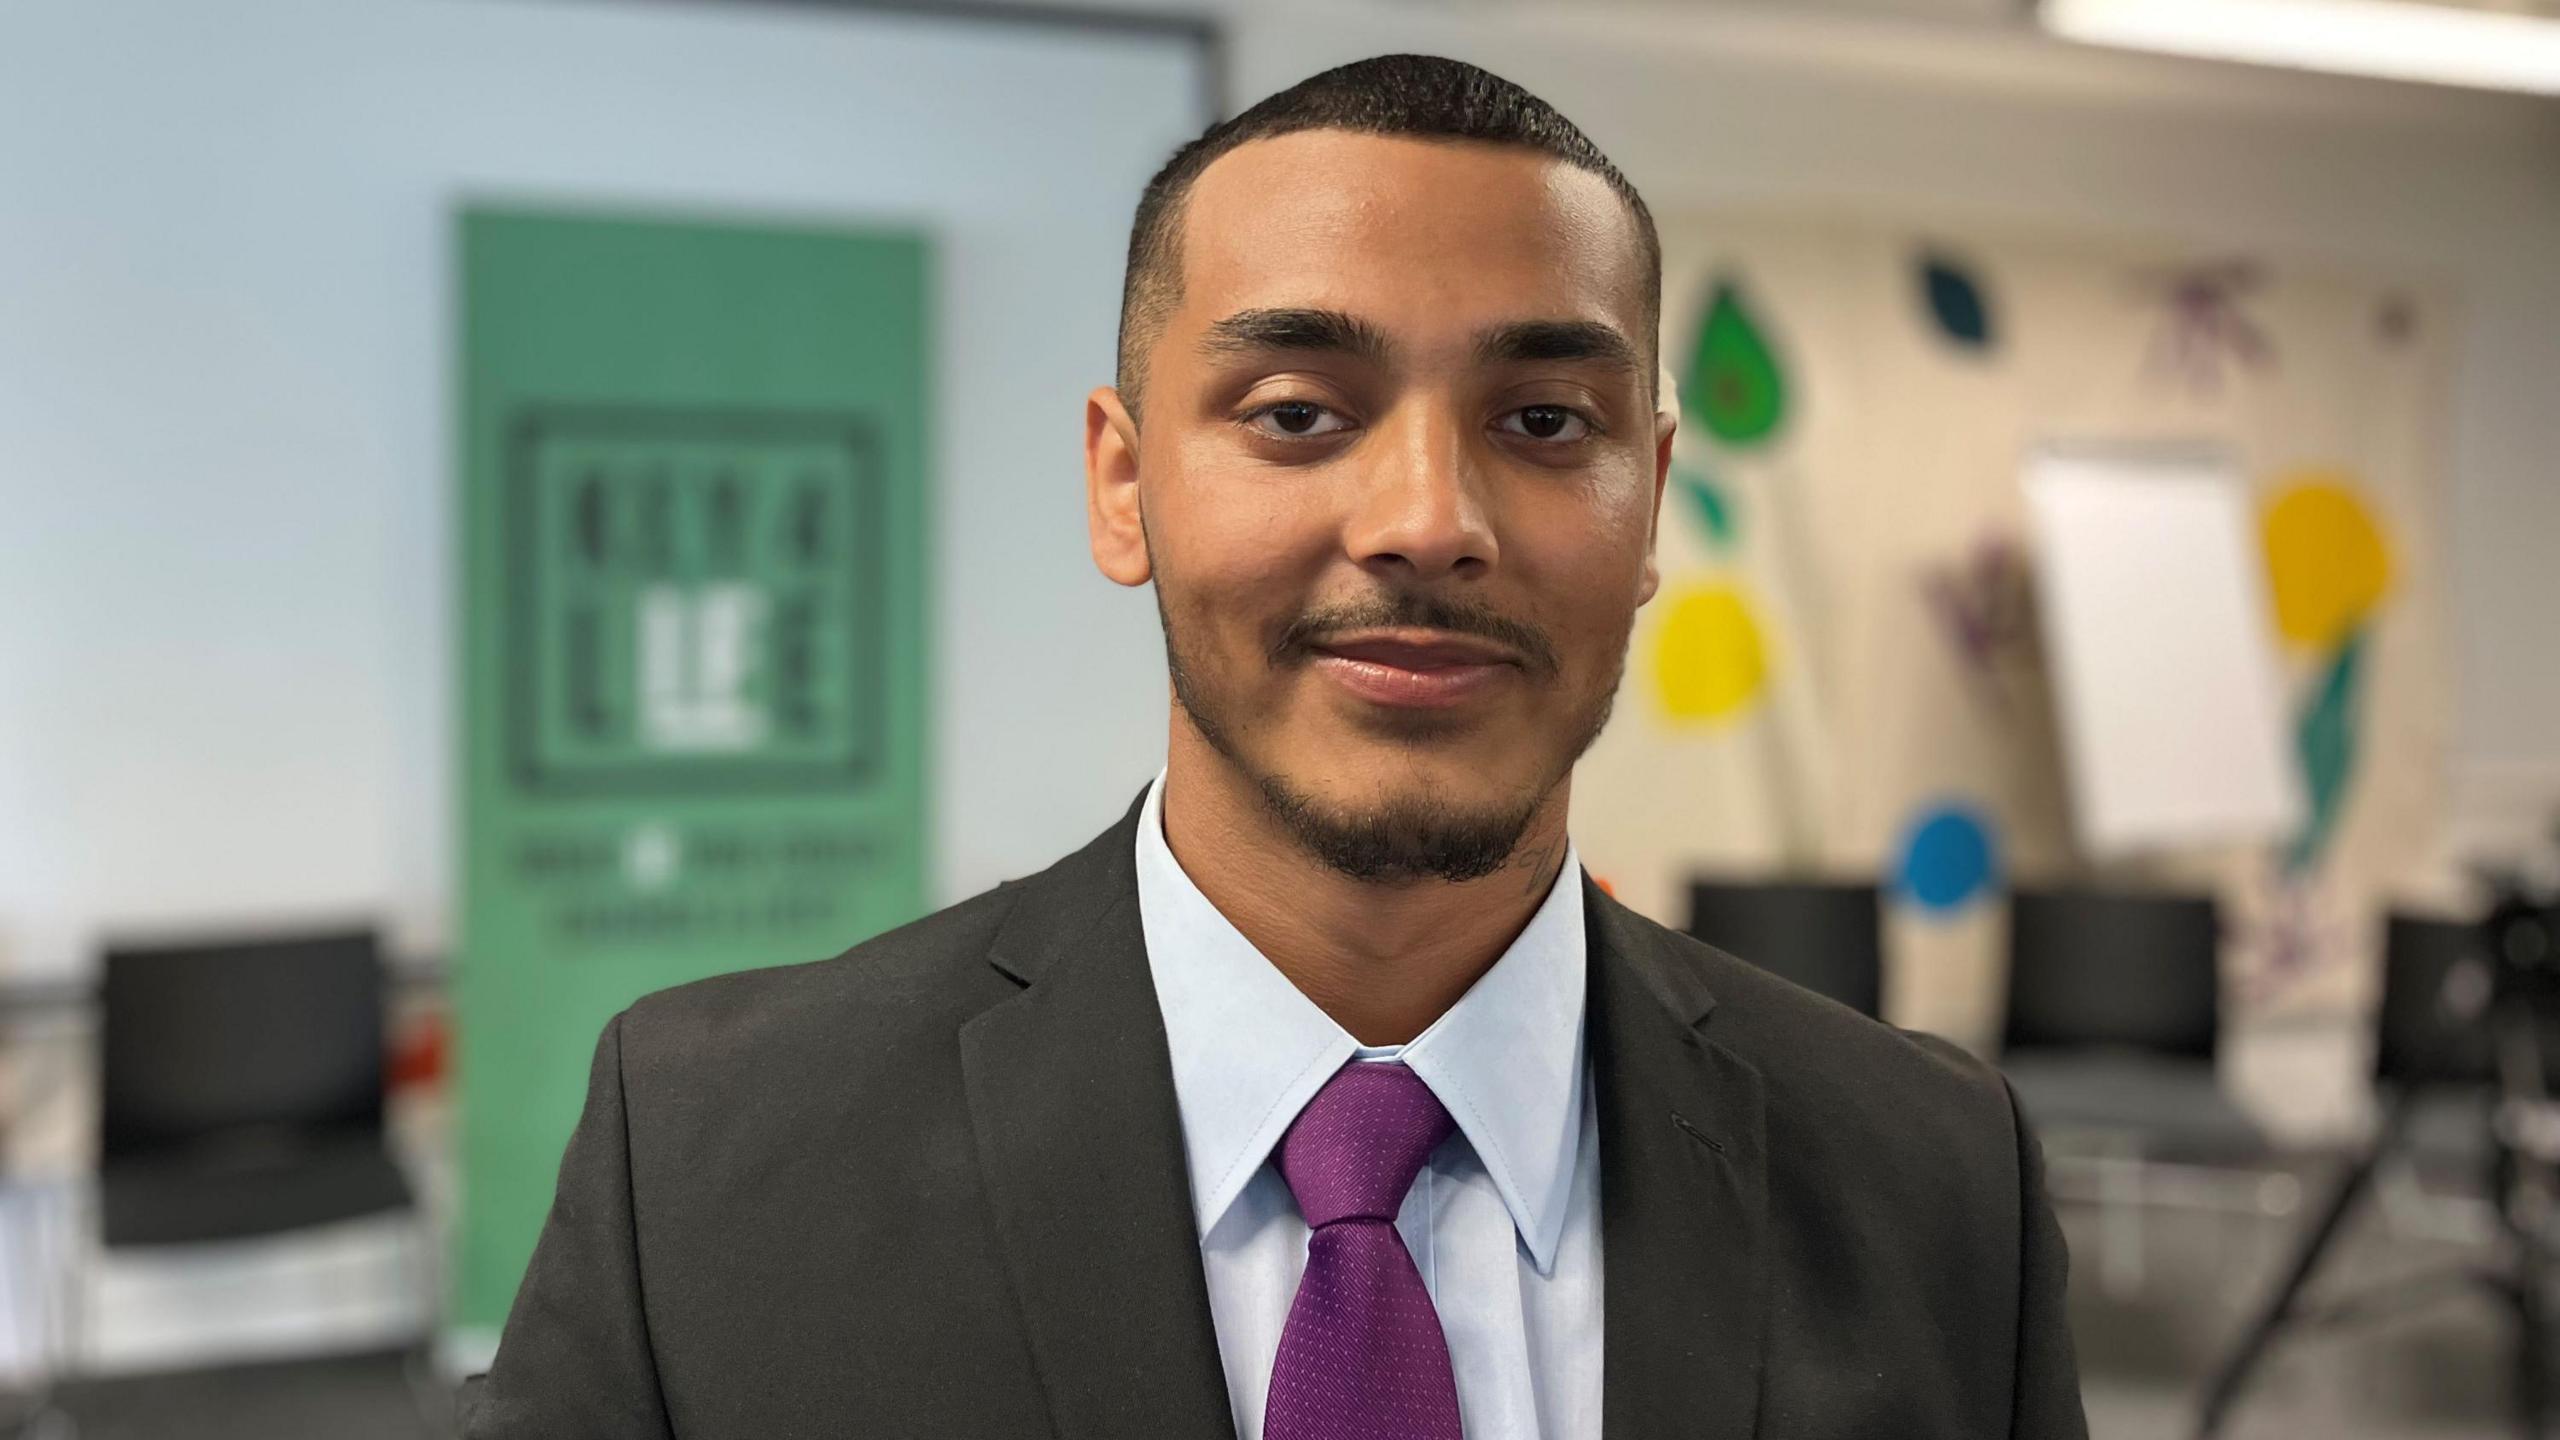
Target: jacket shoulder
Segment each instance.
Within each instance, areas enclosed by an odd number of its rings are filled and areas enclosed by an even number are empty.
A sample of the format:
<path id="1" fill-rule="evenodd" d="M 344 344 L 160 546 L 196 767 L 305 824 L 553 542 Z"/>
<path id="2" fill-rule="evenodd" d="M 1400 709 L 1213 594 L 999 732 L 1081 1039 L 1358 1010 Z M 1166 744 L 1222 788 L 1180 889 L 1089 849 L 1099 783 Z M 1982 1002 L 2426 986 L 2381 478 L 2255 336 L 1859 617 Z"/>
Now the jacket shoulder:
<path id="1" fill-rule="evenodd" d="M 1021 881 L 1011 881 L 856 944 L 832 958 L 718 974 L 651 993 L 634 1002 L 621 1016 L 625 1057 L 663 1061 L 681 1056 L 712 1064 L 725 1055 L 793 1053 L 801 1042 L 816 1042 L 837 1053 L 855 1053 L 901 1028 L 952 1022 L 1015 989 L 985 963 L 995 936 L 1020 894 Z"/>
<path id="2" fill-rule="evenodd" d="M 1763 1079 L 1771 1124 L 1880 1156 L 1907 1156 L 1927 1170 L 1943 1169 L 1927 1157 L 1987 1167 L 1982 1174 L 2005 1175 L 2015 1166 L 2018 1125 L 2006 1082 L 1997 1069 L 1944 1038 L 1896 1028 L 1691 937 L 1626 911 L 1625 922 L 1641 929 L 1657 964 L 1685 970 L 1716 1001 L 1701 1035 L 1753 1067 Z"/>
<path id="3" fill-rule="evenodd" d="M 1024 943 L 1135 886 L 1131 866 L 1138 804 L 1133 803 L 1120 822 L 1045 868 L 868 939 L 829 959 L 722 974 L 645 995 L 619 1017 L 626 1080 L 759 1094 L 804 1083 L 869 1085 L 886 1077 L 945 1067 L 955 1054 L 951 1038 L 971 1017 L 1021 991 L 1021 982 L 991 962 L 1001 948 Z"/>

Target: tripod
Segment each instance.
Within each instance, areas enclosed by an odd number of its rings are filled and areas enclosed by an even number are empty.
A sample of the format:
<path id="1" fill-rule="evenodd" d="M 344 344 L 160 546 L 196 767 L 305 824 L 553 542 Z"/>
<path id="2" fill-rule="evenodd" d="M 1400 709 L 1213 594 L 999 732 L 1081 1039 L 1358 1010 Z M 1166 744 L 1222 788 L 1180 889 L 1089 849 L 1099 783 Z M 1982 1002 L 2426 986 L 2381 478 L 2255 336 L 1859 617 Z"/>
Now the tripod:
<path id="1" fill-rule="evenodd" d="M 2560 1207 L 2560 1117 L 2555 1117 L 2545 1077 L 2545 1039 L 2560 1011 L 2560 911 L 2508 881 L 2483 925 L 2489 975 L 2458 968 L 2444 976 L 2436 1010 L 2450 1022 L 2439 1034 L 2435 1060 L 2401 1085 L 2369 1144 L 2353 1158 L 2301 1239 L 2281 1281 L 2206 1387 L 2197 1433 L 2201 1440 L 2217 1436 L 2242 1390 L 2286 1328 L 2357 1317 L 2375 1307 L 2344 1304 L 2320 1310 L 2304 1305 L 2305 1292 L 2383 1164 L 2403 1147 L 2411 1119 L 2431 1084 L 2463 1084 L 2494 1093 L 2484 1187 L 2495 1203 L 2502 1263 L 2465 1276 L 2485 1287 L 2511 1314 L 2513 1325 L 2512 1392 L 2517 1436 L 2538 1440 L 2548 1435 L 2553 1387 L 2549 1304 L 2550 1226 Z M 2469 1077 L 2454 1050 L 2463 1038 L 2485 1039 L 2489 1074 Z"/>

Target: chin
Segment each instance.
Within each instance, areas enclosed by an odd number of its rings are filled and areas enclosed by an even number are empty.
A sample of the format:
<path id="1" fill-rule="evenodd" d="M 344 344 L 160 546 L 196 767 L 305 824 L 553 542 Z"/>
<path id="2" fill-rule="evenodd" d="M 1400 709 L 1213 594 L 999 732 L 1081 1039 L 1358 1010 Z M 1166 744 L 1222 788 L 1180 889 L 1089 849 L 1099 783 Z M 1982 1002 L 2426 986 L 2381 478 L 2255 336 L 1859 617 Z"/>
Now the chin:
<path id="1" fill-rule="evenodd" d="M 1362 882 L 1396 884 L 1424 880 L 1463 882 L 1487 876 L 1506 864 L 1535 815 L 1541 796 L 1518 789 L 1502 793 L 1482 782 L 1463 786 L 1441 784 L 1407 766 L 1373 780 L 1337 765 L 1304 776 L 1267 772 L 1258 779 L 1264 805 L 1307 853 L 1337 872 Z"/>

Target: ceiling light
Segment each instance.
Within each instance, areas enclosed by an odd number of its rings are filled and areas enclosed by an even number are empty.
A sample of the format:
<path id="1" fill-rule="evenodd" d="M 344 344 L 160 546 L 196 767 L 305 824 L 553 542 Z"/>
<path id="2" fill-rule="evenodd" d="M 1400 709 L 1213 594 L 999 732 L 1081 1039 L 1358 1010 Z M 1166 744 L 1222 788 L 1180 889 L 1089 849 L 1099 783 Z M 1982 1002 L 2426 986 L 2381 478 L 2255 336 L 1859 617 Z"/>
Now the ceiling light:
<path id="1" fill-rule="evenodd" d="M 2485 88 L 2560 94 L 2560 20 L 2412 0 L 2044 0 L 2040 14 L 2048 30 L 2084 42 L 2273 65 Z"/>

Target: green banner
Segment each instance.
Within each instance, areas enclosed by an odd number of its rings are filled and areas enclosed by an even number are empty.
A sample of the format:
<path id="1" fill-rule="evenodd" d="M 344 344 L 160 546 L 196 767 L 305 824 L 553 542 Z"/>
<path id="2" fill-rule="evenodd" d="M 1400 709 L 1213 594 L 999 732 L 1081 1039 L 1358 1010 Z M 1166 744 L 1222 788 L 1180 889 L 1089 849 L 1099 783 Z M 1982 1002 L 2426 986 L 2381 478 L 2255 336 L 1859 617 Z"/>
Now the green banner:
<path id="1" fill-rule="evenodd" d="M 456 987 L 463 1199 L 453 1322 L 467 1331 L 501 1323 L 538 1234 L 601 1025 L 641 993 L 720 971 L 819 958 L 921 912 L 924 903 L 926 243 L 910 234 L 471 210 L 462 215 L 463 845 Z"/>

